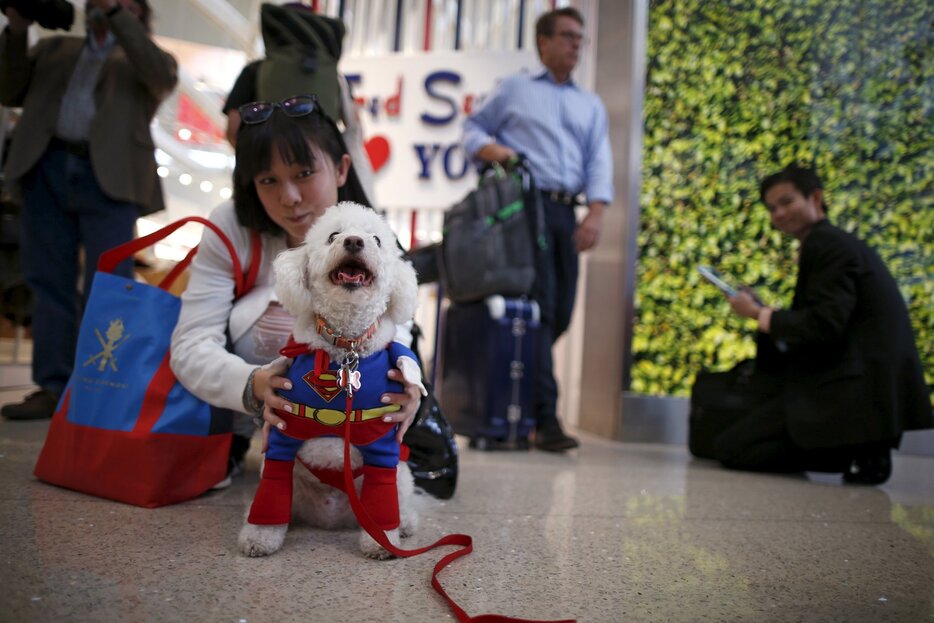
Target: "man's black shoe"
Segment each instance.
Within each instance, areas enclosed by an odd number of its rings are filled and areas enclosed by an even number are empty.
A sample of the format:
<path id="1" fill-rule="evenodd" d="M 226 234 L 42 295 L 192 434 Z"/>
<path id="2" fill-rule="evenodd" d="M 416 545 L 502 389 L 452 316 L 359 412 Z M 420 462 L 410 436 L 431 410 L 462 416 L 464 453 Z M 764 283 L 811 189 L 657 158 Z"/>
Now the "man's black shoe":
<path id="1" fill-rule="evenodd" d="M 39 390 L 27 396 L 21 403 L 4 405 L 0 410 L 0 414 L 4 417 L 11 420 L 31 420 L 46 419 L 51 417 L 58 402 L 60 393 L 48 390 Z"/>
<path id="2" fill-rule="evenodd" d="M 892 470 L 891 449 L 884 449 L 871 454 L 855 457 L 849 469 L 843 476 L 844 481 L 849 484 L 870 485 L 877 485 L 885 483 L 890 477 Z"/>
<path id="3" fill-rule="evenodd" d="M 535 436 L 535 447 L 541 450 L 551 452 L 564 452 L 578 447 L 579 443 L 576 438 L 566 435 L 560 428 L 556 428 L 537 429 Z"/>

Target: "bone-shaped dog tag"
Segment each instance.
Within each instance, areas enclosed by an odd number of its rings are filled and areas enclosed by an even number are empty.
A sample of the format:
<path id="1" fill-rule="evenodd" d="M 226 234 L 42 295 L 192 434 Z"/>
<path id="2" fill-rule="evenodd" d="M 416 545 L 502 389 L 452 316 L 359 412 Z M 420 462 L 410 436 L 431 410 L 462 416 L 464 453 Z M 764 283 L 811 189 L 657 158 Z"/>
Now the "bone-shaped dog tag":
<path id="1" fill-rule="evenodd" d="M 352 397 L 354 392 L 359 390 L 361 386 L 361 376 L 359 371 L 353 370 L 349 370 L 342 368 L 340 371 L 340 385 L 347 393 L 348 397 Z"/>
<path id="2" fill-rule="evenodd" d="M 353 349 L 343 359 L 339 373 L 339 386 L 346 391 L 348 398 L 352 398 L 354 392 L 359 390 L 361 386 L 361 377 L 360 373 L 357 369 L 359 361 L 359 356 Z"/>

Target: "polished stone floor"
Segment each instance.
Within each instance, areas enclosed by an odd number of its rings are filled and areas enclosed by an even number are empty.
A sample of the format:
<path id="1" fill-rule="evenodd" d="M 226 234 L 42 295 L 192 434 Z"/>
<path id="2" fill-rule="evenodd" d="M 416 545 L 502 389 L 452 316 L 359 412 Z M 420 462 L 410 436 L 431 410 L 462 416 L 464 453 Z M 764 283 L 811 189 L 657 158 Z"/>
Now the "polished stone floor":
<path id="1" fill-rule="evenodd" d="M 934 621 L 934 458 L 897 455 L 892 479 L 879 489 L 843 486 L 832 476 L 786 477 L 729 472 L 690 457 L 684 447 L 614 443 L 584 436 L 582 448 L 573 454 L 461 452 L 461 479 L 456 496 L 446 503 L 423 499 L 422 526 L 410 544 L 425 544 L 450 531 L 474 536 L 475 552 L 452 563 L 440 576 L 442 584 L 469 614 L 497 613 L 533 619 L 575 619 L 582 622 L 813 621 L 817 622 Z M 449 548 L 410 559 L 374 562 L 357 554 L 355 532 L 323 532 L 297 526 L 289 533 L 283 551 L 267 559 L 246 559 L 236 551 L 236 535 L 257 482 L 258 454 L 251 449 L 247 473 L 229 489 L 171 507 L 147 511 L 42 484 L 31 473 L 49 423 L 0 421 L 0 620 L 4 622 L 373 622 L 433 623 L 456 620 L 429 585 L 431 568 Z M 20 398 L 22 392 L 0 392 L 0 404 Z"/>

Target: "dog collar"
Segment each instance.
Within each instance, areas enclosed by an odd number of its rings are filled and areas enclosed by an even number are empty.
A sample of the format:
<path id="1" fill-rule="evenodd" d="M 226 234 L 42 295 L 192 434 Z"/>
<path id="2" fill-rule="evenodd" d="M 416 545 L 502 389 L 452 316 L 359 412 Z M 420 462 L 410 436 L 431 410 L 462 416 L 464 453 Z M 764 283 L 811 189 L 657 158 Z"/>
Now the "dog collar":
<path id="1" fill-rule="evenodd" d="M 373 336 L 379 326 L 379 319 L 375 322 L 362 334 L 354 338 L 349 338 L 339 334 L 327 324 L 326 320 L 319 315 L 316 315 L 315 322 L 315 328 L 317 333 L 333 345 L 339 348 L 350 350 L 355 350 L 364 342 L 368 339 Z"/>

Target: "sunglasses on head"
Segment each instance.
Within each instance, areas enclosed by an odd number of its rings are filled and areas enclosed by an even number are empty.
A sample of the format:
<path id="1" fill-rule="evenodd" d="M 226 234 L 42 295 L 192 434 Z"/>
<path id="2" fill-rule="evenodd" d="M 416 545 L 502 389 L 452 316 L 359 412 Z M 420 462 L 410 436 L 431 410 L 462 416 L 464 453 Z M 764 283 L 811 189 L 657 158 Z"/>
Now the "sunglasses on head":
<path id="1" fill-rule="evenodd" d="M 280 102 L 254 102 L 242 105 L 238 109 L 242 123 L 249 125 L 263 123 L 271 117 L 275 109 L 279 107 L 287 116 L 295 118 L 306 116 L 320 109 L 317 98 L 313 95 L 300 95 L 285 99 Z"/>

